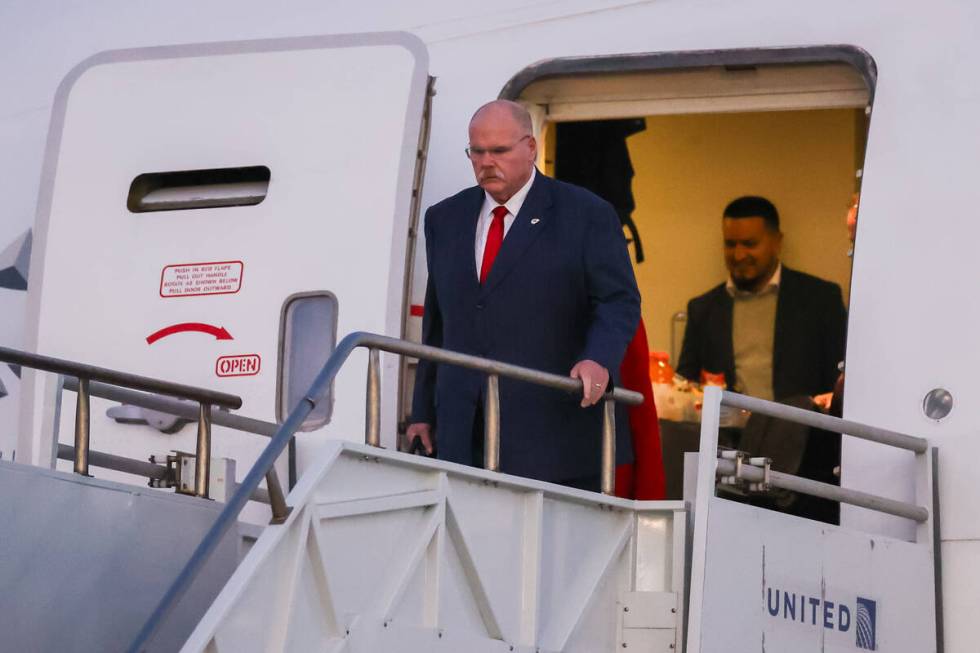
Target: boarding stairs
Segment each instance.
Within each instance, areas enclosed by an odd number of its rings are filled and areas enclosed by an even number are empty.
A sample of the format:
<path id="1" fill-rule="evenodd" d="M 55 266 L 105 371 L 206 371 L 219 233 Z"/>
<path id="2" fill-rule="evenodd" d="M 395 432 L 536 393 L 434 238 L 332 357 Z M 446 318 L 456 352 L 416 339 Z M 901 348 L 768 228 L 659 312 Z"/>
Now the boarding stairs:
<path id="1" fill-rule="evenodd" d="M 497 377 L 506 376 L 580 392 L 579 381 L 375 335 L 355 332 L 340 342 L 302 402 L 274 432 L 265 450 L 222 507 L 211 526 L 128 647 L 128 651 L 159 650 L 188 600 L 237 527 L 238 515 L 266 478 L 270 490 L 276 487 L 272 466 L 353 350 L 368 348 L 365 443 L 330 440 L 284 501 L 267 493 L 274 515 L 184 642 L 181 651 L 452 651 L 583 652 L 635 650 L 665 652 L 886 650 L 913 653 L 938 650 L 934 452 L 925 440 L 708 388 L 704 400 L 700 453 L 689 457 L 684 501 L 630 501 L 611 496 L 615 401 L 636 401 L 620 388 L 606 395 L 602 443 L 603 495 L 498 473 Z M 486 470 L 380 449 L 380 351 L 475 368 L 488 374 Z M 722 407 L 749 410 L 910 450 L 917 457 L 916 501 L 909 504 L 771 471 L 769 460 L 717 450 L 718 426 Z M 815 522 L 735 502 L 716 492 L 717 484 L 735 485 L 750 493 L 780 488 L 811 494 L 912 520 L 918 526 L 911 542 Z M 200 409 L 199 431 L 204 431 L 211 410 Z M 234 422 L 234 415 L 214 412 L 214 421 Z M 239 426 L 269 431 L 252 420 Z"/>

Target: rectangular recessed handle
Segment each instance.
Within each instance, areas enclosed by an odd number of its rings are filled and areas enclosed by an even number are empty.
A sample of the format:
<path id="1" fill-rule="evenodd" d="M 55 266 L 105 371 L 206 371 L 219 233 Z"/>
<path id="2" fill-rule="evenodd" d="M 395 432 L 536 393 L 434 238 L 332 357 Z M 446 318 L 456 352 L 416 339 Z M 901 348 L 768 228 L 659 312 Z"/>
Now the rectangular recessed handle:
<path id="1" fill-rule="evenodd" d="M 131 184 L 127 200 L 127 208 L 133 213 L 258 205 L 266 198 L 271 174 L 267 166 L 242 167 L 146 173 L 138 175 Z"/>

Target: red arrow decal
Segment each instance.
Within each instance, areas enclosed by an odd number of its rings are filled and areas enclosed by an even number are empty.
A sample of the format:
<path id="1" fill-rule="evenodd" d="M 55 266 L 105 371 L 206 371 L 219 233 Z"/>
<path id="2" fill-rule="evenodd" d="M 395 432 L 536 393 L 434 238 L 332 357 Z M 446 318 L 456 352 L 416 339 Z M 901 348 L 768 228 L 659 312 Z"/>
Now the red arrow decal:
<path id="1" fill-rule="evenodd" d="M 212 335 L 218 340 L 230 340 L 234 337 L 224 328 L 202 323 L 182 323 L 166 327 L 152 334 L 146 338 L 147 343 L 151 345 L 158 340 L 173 334 L 184 332 L 200 332 Z"/>

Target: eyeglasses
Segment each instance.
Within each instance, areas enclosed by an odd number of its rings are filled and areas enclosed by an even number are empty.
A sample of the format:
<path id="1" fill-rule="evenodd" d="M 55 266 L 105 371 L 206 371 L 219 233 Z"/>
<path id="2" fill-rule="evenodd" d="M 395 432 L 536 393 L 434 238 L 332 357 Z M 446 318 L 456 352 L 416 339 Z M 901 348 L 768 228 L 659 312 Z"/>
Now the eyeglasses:
<path id="1" fill-rule="evenodd" d="M 488 154 L 494 157 L 502 156 L 510 152 L 520 143 L 525 140 L 531 138 L 530 134 L 524 136 L 510 146 L 501 146 L 489 148 L 469 147 L 464 150 L 467 157 L 472 160 L 476 159 Z"/>

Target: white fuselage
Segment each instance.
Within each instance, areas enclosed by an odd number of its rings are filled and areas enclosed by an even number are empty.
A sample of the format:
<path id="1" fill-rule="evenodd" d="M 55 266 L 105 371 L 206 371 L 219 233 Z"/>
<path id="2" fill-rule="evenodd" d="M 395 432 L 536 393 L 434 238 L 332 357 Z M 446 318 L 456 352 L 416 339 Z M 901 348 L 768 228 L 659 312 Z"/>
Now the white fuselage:
<path id="1" fill-rule="evenodd" d="M 275 6 L 266 2 L 155 2 L 136 5 L 120 0 L 68 7 L 15 1 L 0 7 L 0 189 L 0 244 L 5 245 L 34 225 L 50 120 L 57 86 L 76 64 L 101 51 L 154 46 L 397 30 L 417 35 L 428 51 L 428 74 L 437 78 L 421 206 L 426 207 L 474 182 L 464 154 L 468 118 L 478 106 L 495 97 L 516 74 L 541 60 L 626 54 L 812 47 L 841 44 L 864 49 L 877 67 L 862 185 L 860 219 L 851 280 L 847 349 L 846 418 L 928 438 L 939 451 L 945 638 L 947 651 L 972 651 L 972 614 L 980 584 L 980 526 L 972 513 L 980 487 L 972 464 L 978 453 L 980 350 L 970 344 L 980 326 L 980 310 L 969 296 L 979 226 L 972 213 L 980 201 L 980 187 L 974 179 L 980 157 L 980 93 L 976 81 L 980 7 L 964 0 L 930 3 L 832 1 L 806 4 L 768 1 L 664 0 L 653 2 L 577 0 L 562 3 L 507 0 L 493 5 L 441 1 L 353 3 L 304 1 Z M 906 500 L 913 498 L 912 457 L 868 443 L 844 441 L 843 485 Z M 40 334 L 62 328 L 69 343 L 72 324 L 32 324 L 25 293 L 0 289 L 0 337 L 3 345 L 32 349 Z M 403 305 L 423 303 L 425 258 L 419 254 L 411 271 L 411 297 L 390 292 L 365 299 L 378 305 L 366 321 L 397 336 Z M 842 524 L 900 537 L 912 537 L 908 523 L 855 509 L 843 511 Z M 159 369 L 140 362 L 135 372 L 190 381 L 234 393 L 233 380 L 183 376 L 181 354 L 176 351 Z M 936 422 L 923 415 L 922 398 L 935 387 L 950 390 L 955 405 L 948 417 Z M 0 378 L 11 395 L 0 402 L 0 419 L 11 424 L 19 415 L 17 379 L 3 367 Z M 125 356 L 73 352 L 67 344 L 62 351 L 39 351 L 125 368 Z M 363 163 L 355 194 L 395 183 Z M 273 399 L 263 396 L 247 415 L 274 422 Z M 344 215 L 357 210 L 357 195 L 322 200 L 340 203 Z M 11 433 L 0 433 L 0 449 L 6 458 L 18 445 Z M 394 427 L 394 391 L 386 401 L 387 425 Z M 43 421 L 36 412 L 21 420 L 21 431 Z M 117 243 L 101 242 L 92 257 L 112 252 Z M 257 230 L 251 237 L 257 250 L 267 237 Z M 361 329 L 365 323 L 356 318 L 340 328 Z M 81 297 L 85 310 L 108 310 Z M 226 260 L 201 251 L 193 260 Z M 156 453 L 174 447 L 170 441 L 157 441 Z M 409 318 L 408 334 L 416 333 L 418 318 Z M 362 394 L 351 399 L 359 416 Z M 238 465 L 247 468 L 252 448 Z M 391 290 L 391 278 L 376 283 Z M 342 435 L 359 439 L 356 429 Z"/>

